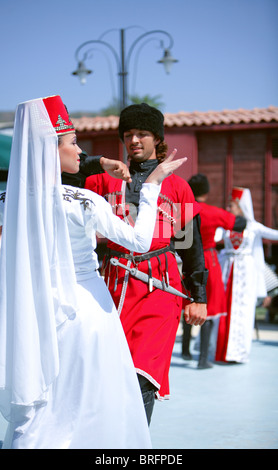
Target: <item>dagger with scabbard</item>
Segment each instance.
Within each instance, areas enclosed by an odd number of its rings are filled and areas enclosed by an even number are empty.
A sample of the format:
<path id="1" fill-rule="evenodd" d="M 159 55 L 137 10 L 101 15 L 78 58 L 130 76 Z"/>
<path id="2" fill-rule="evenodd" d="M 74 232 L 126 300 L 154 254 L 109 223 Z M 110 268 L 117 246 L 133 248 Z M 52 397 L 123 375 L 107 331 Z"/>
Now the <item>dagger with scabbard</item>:
<path id="1" fill-rule="evenodd" d="M 147 284 L 149 284 L 149 278 L 148 274 L 145 273 L 140 271 L 136 268 L 131 268 L 119 262 L 120 261 L 116 258 L 112 258 L 111 257 L 110 262 L 113 266 L 117 266 L 122 268 L 128 271 L 132 276 L 141 281 Z M 191 302 L 195 302 L 193 298 L 166 284 L 165 281 L 161 281 L 155 278 L 151 278 L 152 280 L 152 285 L 157 288 L 163 291 L 170 293 L 174 295 L 179 296 L 191 301 Z"/>

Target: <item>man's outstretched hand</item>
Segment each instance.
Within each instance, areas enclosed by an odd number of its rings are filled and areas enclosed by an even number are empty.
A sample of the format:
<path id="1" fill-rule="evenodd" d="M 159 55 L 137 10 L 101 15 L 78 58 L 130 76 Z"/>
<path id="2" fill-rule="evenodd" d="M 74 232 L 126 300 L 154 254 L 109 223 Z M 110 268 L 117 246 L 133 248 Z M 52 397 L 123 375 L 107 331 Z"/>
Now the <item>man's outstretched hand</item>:
<path id="1" fill-rule="evenodd" d="M 132 181 L 129 170 L 126 164 L 122 162 L 119 160 L 113 160 L 105 157 L 101 157 L 100 160 L 100 164 L 104 171 L 108 173 L 111 176 L 118 179 L 121 179 L 129 183 Z"/>

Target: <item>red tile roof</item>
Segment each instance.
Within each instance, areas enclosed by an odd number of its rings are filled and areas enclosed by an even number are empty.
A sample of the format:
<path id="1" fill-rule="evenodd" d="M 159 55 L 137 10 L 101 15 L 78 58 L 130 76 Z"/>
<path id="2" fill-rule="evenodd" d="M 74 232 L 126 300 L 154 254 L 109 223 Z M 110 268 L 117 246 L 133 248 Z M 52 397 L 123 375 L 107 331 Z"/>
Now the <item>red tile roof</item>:
<path id="1" fill-rule="evenodd" d="M 98 131 L 103 130 L 118 129 L 119 116 L 113 116 L 101 117 L 103 116 L 90 117 L 72 118 L 72 121 L 77 131 Z"/>
<path id="2" fill-rule="evenodd" d="M 273 122 L 278 123 L 278 107 L 270 106 L 267 108 L 255 108 L 251 110 L 240 109 L 236 110 L 211 111 L 203 112 L 192 112 L 164 113 L 165 120 L 164 123 L 166 127 L 184 127 L 193 127 L 221 125 L 249 124 L 254 123 L 260 124 Z M 119 120 L 118 116 L 110 116 L 104 117 L 99 116 L 95 117 L 91 117 L 73 118 L 72 120 L 75 126 L 76 130 L 80 132 L 85 131 L 96 131 L 117 129 Z"/>

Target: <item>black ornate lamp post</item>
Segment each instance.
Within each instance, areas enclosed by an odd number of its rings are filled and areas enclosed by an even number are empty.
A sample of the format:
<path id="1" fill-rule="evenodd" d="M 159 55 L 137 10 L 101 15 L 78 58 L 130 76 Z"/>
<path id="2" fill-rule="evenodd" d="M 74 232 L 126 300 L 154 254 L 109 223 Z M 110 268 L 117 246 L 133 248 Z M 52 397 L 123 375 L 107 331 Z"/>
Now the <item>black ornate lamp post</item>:
<path id="1" fill-rule="evenodd" d="M 75 51 L 75 55 L 78 65 L 77 69 L 71 74 L 78 76 L 82 84 L 86 84 L 87 75 L 92 73 L 92 71 L 86 68 L 85 62 L 90 51 L 88 47 L 94 44 L 97 44 L 103 46 L 111 52 L 115 60 L 120 81 L 120 108 L 122 109 L 127 106 L 128 102 L 127 96 L 127 79 L 130 60 L 133 52 L 138 43 L 142 43 L 143 39 L 147 38 L 151 39 L 151 36 L 157 36 L 165 39 L 166 38 L 168 42 L 168 47 L 164 48 L 164 41 L 161 39 L 161 45 L 164 49 L 164 55 L 158 62 L 164 65 L 166 73 L 170 73 L 171 66 L 178 61 L 172 57 L 170 51 L 173 45 L 173 39 L 168 32 L 161 30 L 155 30 L 147 32 L 139 36 L 131 45 L 126 54 L 125 41 L 125 29 L 120 29 L 120 54 L 117 53 L 113 46 L 111 46 L 108 42 L 101 40 L 103 39 L 90 40 L 81 44 Z M 80 58 L 82 51 L 83 53 L 82 59 Z M 147 41 L 141 45 L 143 46 L 147 42 Z"/>

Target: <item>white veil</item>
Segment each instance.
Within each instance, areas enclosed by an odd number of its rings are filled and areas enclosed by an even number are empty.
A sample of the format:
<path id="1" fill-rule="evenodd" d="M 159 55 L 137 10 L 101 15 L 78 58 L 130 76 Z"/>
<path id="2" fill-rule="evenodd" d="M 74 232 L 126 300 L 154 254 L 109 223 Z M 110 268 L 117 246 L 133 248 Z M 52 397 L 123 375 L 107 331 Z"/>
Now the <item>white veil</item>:
<path id="1" fill-rule="evenodd" d="M 259 235 L 255 235 L 253 247 L 253 252 L 252 252 L 254 260 L 256 272 L 256 286 L 253 287 L 256 289 L 257 298 L 262 298 L 267 295 L 265 279 L 264 273 L 265 269 L 265 262 L 263 246 L 262 240 Z M 244 191 L 239 201 L 239 205 L 245 217 L 249 223 L 249 227 L 248 225 L 247 228 L 255 230 L 256 222 L 254 216 L 253 206 L 251 193 L 248 188 L 240 188 Z"/>
<path id="2" fill-rule="evenodd" d="M 242 192 L 242 195 L 238 202 L 241 209 L 245 218 L 250 221 L 254 221 L 254 215 L 252 199 L 251 193 L 249 189 L 247 188 L 241 188 Z"/>
<path id="3" fill-rule="evenodd" d="M 49 117 L 42 98 L 24 103 L 17 106 L 7 186 L 3 227 L 0 266 L 0 409 L 5 418 L 12 421 L 17 420 L 18 413 L 24 413 L 24 408 L 46 400 L 48 387 L 59 373 L 59 362 L 56 329 L 67 319 L 76 312 L 75 277 L 65 213 L 63 208 L 60 165 L 57 136 Z"/>

